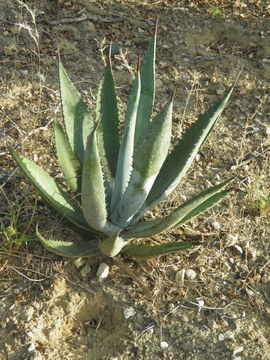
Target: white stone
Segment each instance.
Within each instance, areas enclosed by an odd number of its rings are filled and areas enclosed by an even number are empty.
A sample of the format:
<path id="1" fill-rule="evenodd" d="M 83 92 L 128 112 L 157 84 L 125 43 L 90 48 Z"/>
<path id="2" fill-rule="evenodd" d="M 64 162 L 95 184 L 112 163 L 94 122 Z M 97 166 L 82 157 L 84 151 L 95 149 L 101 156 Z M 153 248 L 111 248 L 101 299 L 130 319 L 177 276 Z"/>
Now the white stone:
<path id="1" fill-rule="evenodd" d="M 233 355 L 236 355 L 242 352 L 243 352 L 244 348 L 245 347 L 241 346 L 237 348 L 233 351 Z"/>
<path id="2" fill-rule="evenodd" d="M 217 222 L 213 222 L 212 225 L 215 230 L 219 230 L 223 227 L 222 226 L 219 222 L 215 221 Z"/>
<path id="3" fill-rule="evenodd" d="M 233 339 L 234 337 L 234 333 L 232 331 L 228 331 L 224 333 L 219 335 L 219 340 L 222 341 L 226 340 L 227 339 Z"/>
<path id="4" fill-rule="evenodd" d="M 247 294 L 250 296 L 254 296 L 254 293 L 251 289 L 247 288 L 245 289 Z"/>
<path id="5" fill-rule="evenodd" d="M 206 188 L 209 188 L 213 186 L 213 185 L 208 179 L 205 183 Z"/>
<path id="6" fill-rule="evenodd" d="M 225 339 L 223 334 L 219 334 L 218 338 L 220 342 L 221 341 L 225 341 L 223 340 Z"/>
<path id="7" fill-rule="evenodd" d="M 240 246 L 236 244 L 235 246 L 234 244 L 234 247 L 241 256 L 243 254 L 243 250 L 241 246 L 240 248 Z"/>
<path id="8" fill-rule="evenodd" d="M 27 75 L 28 74 L 28 70 L 27 69 L 23 69 L 19 71 L 24 75 Z"/>
<path id="9" fill-rule="evenodd" d="M 27 321 L 30 321 L 34 313 L 34 308 L 31 306 L 25 309 L 25 317 Z"/>
<path id="10" fill-rule="evenodd" d="M 202 299 L 198 299 L 198 306 L 201 310 L 204 306 L 204 300 Z"/>
<path id="11" fill-rule="evenodd" d="M 84 264 L 84 258 L 77 258 L 74 262 L 75 267 L 78 269 Z"/>
<path id="12" fill-rule="evenodd" d="M 108 265 L 105 263 L 101 263 L 98 268 L 96 276 L 97 276 L 98 280 L 101 280 L 107 278 L 107 277 L 109 273 L 109 269 L 110 269 Z"/>
<path id="13" fill-rule="evenodd" d="M 36 347 L 35 344 L 32 343 L 28 348 L 28 350 L 29 352 L 34 351 Z"/>
<path id="14" fill-rule="evenodd" d="M 184 282 L 184 278 L 186 270 L 184 269 L 180 269 L 182 270 L 177 271 L 175 275 L 175 281 L 181 284 L 185 283 Z"/>
<path id="15" fill-rule="evenodd" d="M 124 309 L 124 315 L 125 319 L 127 319 L 131 317 L 135 316 L 136 312 L 133 307 L 128 307 Z"/>
<path id="16" fill-rule="evenodd" d="M 187 278 L 187 279 L 192 280 L 194 280 L 195 279 L 197 275 L 195 271 L 192 269 L 187 269 L 185 272 L 185 274 Z"/>
<path id="17" fill-rule="evenodd" d="M 229 234 L 228 233 L 226 242 L 225 246 L 228 247 L 234 246 L 237 243 L 238 239 L 238 235 L 236 234 Z"/>
<path id="18" fill-rule="evenodd" d="M 169 344 L 165 341 L 161 341 L 160 343 L 160 347 L 163 349 L 164 349 L 168 348 Z"/>

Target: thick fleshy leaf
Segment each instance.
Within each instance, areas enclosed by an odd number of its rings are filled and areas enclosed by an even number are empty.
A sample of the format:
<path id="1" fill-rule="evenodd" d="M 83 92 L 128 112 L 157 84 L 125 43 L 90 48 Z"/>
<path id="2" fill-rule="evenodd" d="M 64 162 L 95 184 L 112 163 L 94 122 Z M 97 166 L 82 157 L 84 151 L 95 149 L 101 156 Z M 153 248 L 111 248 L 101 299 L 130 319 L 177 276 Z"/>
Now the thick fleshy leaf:
<path id="1" fill-rule="evenodd" d="M 41 242 L 46 249 L 58 255 L 68 257 L 87 257 L 94 256 L 100 254 L 100 249 L 98 240 L 94 239 L 87 242 L 80 242 L 64 241 L 44 238 L 37 230 L 36 232 L 38 237 Z"/>
<path id="2" fill-rule="evenodd" d="M 187 241 L 184 242 L 172 242 L 164 244 L 150 246 L 152 245 L 137 245 L 135 244 L 127 247 L 124 251 L 124 252 L 130 256 L 137 257 L 149 258 L 167 254 L 188 249 L 195 245 L 191 242 Z"/>
<path id="3" fill-rule="evenodd" d="M 96 104 L 96 120 L 98 123 L 97 131 L 99 152 L 104 173 L 108 182 L 113 188 L 116 172 L 117 162 L 119 151 L 120 142 L 119 137 L 119 122 L 117 102 L 111 64 L 109 64 L 106 68 L 99 87 Z"/>
<path id="4" fill-rule="evenodd" d="M 141 85 L 141 91 L 138 109 L 137 114 L 136 128 L 135 137 L 135 143 L 139 142 L 142 135 L 150 122 L 153 108 L 155 93 L 155 64 L 156 42 L 156 32 L 154 37 L 149 43 L 147 51 L 144 56 L 140 65 Z"/>
<path id="5" fill-rule="evenodd" d="M 77 226 L 91 231 L 87 223 L 84 218 L 82 210 L 76 201 L 71 198 L 67 193 L 63 191 L 59 185 L 50 177 L 48 173 L 44 171 L 41 167 L 37 165 L 32 161 L 20 155 L 15 151 L 13 149 L 9 149 L 12 156 L 15 161 L 20 168 L 28 179 L 38 192 L 43 199 L 48 205 L 54 209 L 61 215 L 66 218 L 72 223 Z"/>
<path id="6" fill-rule="evenodd" d="M 169 229 L 171 230 L 178 227 L 182 224 L 188 221 L 206 211 L 210 209 L 229 195 L 230 191 L 228 190 L 224 190 L 222 191 L 217 193 L 213 195 L 198 206 L 192 210 L 176 224 L 175 224 Z"/>
<path id="7" fill-rule="evenodd" d="M 187 131 L 174 148 L 165 161 L 147 198 L 144 204 L 137 214 L 136 218 L 137 222 L 149 208 L 163 199 L 173 191 L 186 173 L 195 157 L 200 147 L 209 135 L 215 123 L 224 109 L 232 93 L 233 89 L 232 87 L 223 98 L 202 115 L 198 119 Z"/>
<path id="8" fill-rule="evenodd" d="M 60 87 L 62 107 L 63 116 L 64 118 L 65 128 L 69 141 L 72 150 L 75 156 L 79 161 L 81 165 L 83 164 L 87 138 L 90 132 L 93 127 L 93 122 L 86 104 L 85 103 L 69 78 L 61 62 L 59 62 L 59 71 Z"/>
<path id="9" fill-rule="evenodd" d="M 67 135 L 58 120 L 55 120 L 54 127 L 56 149 L 58 160 L 64 174 L 66 180 L 72 191 L 76 192 L 80 192 L 80 186 L 81 178 L 79 174 L 80 165 L 77 159 L 76 159 L 69 143 Z"/>
<path id="10" fill-rule="evenodd" d="M 125 191 L 129 181 L 132 168 L 134 145 L 134 140 L 137 112 L 140 97 L 141 87 L 140 73 L 138 72 L 132 86 L 132 88 L 129 96 L 127 110 L 125 120 L 123 138 L 120 147 L 119 155 L 117 165 L 115 184 L 112 196 L 110 211 L 112 213 L 123 195 Z"/>
<path id="11" fill-rule="evenodd" d="M 110 236 L 112 236 L 119 232 L 119 228 L 118 228 L 107 221 L 107 216 L 106 199 L 102 169 L 97 145 L 96 132 L 95 130 L 89 135 L 85 156 L 82 178 L 82 192 L 81 197 L 83 213 L 86 220 L 91 227 Z"/>
<path id="12" fill-rule="evenodd" d="M 123 239 L 141 238 L 153 236 L 166 231 L 170 230 L 179 226 L 183 223 L 187 221 L 205 211 L 209 209 L 223 199 L 229 192 L 223 189 L 233 180 L 231 178 L 230 180 L 206 190 L 200 193 L 187 202 L 177 208 L 164 218 L 138 224 L 131 229 L 122 234 Z"/>
<path id="13" fill-rule="evenodd" d="M 129 241 L 125 240 L 123 240 L 118 234 L 114 236 L 106 239 L 101 242 L 100 247 L 102 253 L 107 256 L 112 257 L 116 256 L 127 244 L 128 246 Z"/>
<path id="14" fill-rule="evenodd" d="M 140 143 L 135 146 L 133 161 L 133 167 L 130 180 L 126 190 L 122 198 L 119 202 L 112 216 L 113 221 L 123 228 L 129 225 L 134 215 L 139 210 L 149 193 L 157 175 L 168 153 L 171 135 L 172 115 L 172 100 L 166 104 L 166 105 L 160 112 L 157 117 L 151 122 L 141 138 Z"/>

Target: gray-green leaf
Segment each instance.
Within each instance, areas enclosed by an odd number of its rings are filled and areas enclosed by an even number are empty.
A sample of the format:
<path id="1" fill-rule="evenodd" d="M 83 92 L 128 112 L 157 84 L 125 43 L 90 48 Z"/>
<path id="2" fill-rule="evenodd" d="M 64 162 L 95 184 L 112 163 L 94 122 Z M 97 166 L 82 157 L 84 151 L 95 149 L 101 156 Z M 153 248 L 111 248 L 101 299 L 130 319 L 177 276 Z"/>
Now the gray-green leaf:
<path id="1" fill-rule="evenodd" d="M 176 187 L 186 173 L 190 166 L 200 147 L 209 135 L 215 123 L 224 109 L 232 93 L 233 89 L 232 87 L 223 98 L 202 115 L 198 119 L 187 131 L 166 159 L 146 200 L 136 216 L 137 220 L 152 206 L 168 196 Z"/>
<path id="2" fill-rule="evenodd" d="M 150 122 L 153 108 L 155 93 L 155 64 L 156 42 L 156 32 L 154 37 L 149 43 L 147 51 L 143 57 L 142 62 L 140 66 L 141 86 L 141 91 L 138 109 L 137 114 L 136 128 L 135 137 L 135 143 L 139 142 L 142 135 L 148 126 L 149 122 Z"/>
<path id="3" fill-rule="evenodd" d="M 87 257 L 94 256 L 100 254 L 100 249 L 98 240 L 94 239 L 95 240 L 90 240 L 86 242 L 82 242 L 64 241 L 44 238 L 37 230 L 37 235 L 39 239 L 45 248 L 50 251 L 56 254 L 61 256 L 72 257 Z"/>
<path id="4" fill-rule="evenodd" d="M 223 199 L 229 192 L 223 189 L 233 180 L 232 179 L 206 190 L 200 193 L 187 202 L 183 204 L 170 213 L 167 217 L 137 224 L 131 229 L 122 234 L 123 239 L 141 238 L 153 236 L 165 231 L 167 231 L 177 227 L 181 224 L 187 221 L 205 211 L 209 209 Z"/>
<path id="5" fill-rule="evenodd" d="M 115 184 L 111 202 L 110 211 L 112 214 L 123 195 L 125 191 L 129 181 L 132 168 L 133 155 L 134 147 L 134 140 L 136 121 L 141 89 L 140 73 L 138 72 L 135 79 L 129 96 L 127 110 L 125 120 L 124 132 L 122 141 L 120 147 L 119 155 L 117 165 Z"/>
<path id="6" fill-rule="evenodd" d="M 20 168 L 41 196 L 46 203 L 71 222 L 77 226 L 91 231 L 91 229 L 85 220 L 83 215 L 82 210 L 76 201 L 70 197 L 67 193 L 63 191 L 57 183 L 50 177 L 48 173 L 44 171 L 41 167 L 37 165 L 32 161 L 20 155 L 15 151 L 13 149 L 9 149 L 12 156 L 15 161 Z"/>
<path id="7" fill-rule="evenodd" d="M 55 120 L 54 127 L 56 149 L 58 160 L 64 174 L 66 180 L 72 191 L 76 192 L 80 192 L 80 184 L 81 180 L 80 173 L 80 165 L 77 159 L 76 159 L 69 143 L 67 135 L 58 120 Z"/>
<path id="8" fill-rule="evenodd" d="M 112 216 L 113 221 L 123 227 L 128 226 L 132 219 L 135 213 L 139 210 L 149 193 L 157 175 L 168 153 L 171 135 L 172 113 L 172 101 L 169 101 L 160 112 L 156 118 L 149 124 L 147 129 L 143 135 L 142 135 L 140 143 L 135 146 L 133 161 L 133 167 L 130 180 L 126 190 L 122 198 L 119 202 Z"/>
<path id="9" fill-rule="evenodd" d="M 83 168 L 82 183 L 82 192 L 81 197 L 83 213 L 86 220 L 91 227 L 108 235 L 112 236 L 118 233 L 119 229 L 107 221 L 107 216 L 106 199 L 103 174 L 98 150 L 95 130 L 93 130 L 88 139 Z"/>
<path id="10" fill-rule="evenodd" d="M 97 131 L 98 137 L 98 146 L 104 173 L 105 173 L 107 179 L 111 185 L 113 187 L 117 164 L 120 143 L 119 134 L 119 122 L 117 102 L 111 64 L 109 64 L 106 68 L 99 87 L 96 104 L 96 120 L 98 123 Z"/>
<path id="11" fill-rule="evenodd" d="M 59 73 L 60 85 L 62 108 L 66 132 L 68 137 L 71 148 L 74 154 L 81 164 L 82 166 L 84 159 L 84 150 L 85 152 L 87 138 L 93 126 L 93 122 L 86 104 L 85 103 L 69 78 L 61 62 L 59 62 Z"/>

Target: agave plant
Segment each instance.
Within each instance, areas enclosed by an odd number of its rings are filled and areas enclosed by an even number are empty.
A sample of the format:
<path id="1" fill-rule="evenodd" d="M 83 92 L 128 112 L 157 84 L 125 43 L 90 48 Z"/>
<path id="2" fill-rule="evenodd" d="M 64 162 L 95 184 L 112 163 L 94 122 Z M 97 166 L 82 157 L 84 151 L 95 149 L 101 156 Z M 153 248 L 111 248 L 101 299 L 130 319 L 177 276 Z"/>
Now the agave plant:
<path id="1" fill-rule="evenodd" d="M 157 204 L 172 192 L 186 173 L 199 149 L 208 136 L 227 103 L 232 92 L 232 87 L 222 99 L 201 116 L 186 132 L 171 152 L 169 152 L 172 124 L 172 115 L 173 99 L 169 100 L 156 116 L 152 116 L 155 93 L 155 64 L 156 36 L 154 36 L 140 65 L 133 83 L 129 96 L 122 135 L 120 136 L 117 100 L 110 59 L 98 88 L 94 122 L 85 103 L 73 85 L 60 61 L 59 66 L 59 73 L 63 120 L 62 124 L 55 119 L 54 132 L 58 161 L 70 190 L 66 191 L 38 165 L 11 149 L 12 157 L 46 203 L 71 224 L 86 234 L 86 241 L 79 243 L 70 241 L 65 242 L 54 239 L 46 239 L 38 233 L 40 240 L 46 248 L 60 255 L 77 257 L 94 255 L 101 253 L 110 256 L 115 256 L 122 250 L 132 256 L 150 257 L 190 248 L 193 243 L 179 241 L 158 245 L 144 245 L 141 240 L 175 228 L 213 206 L 227 195 L 226 187 L 231 180 L 207 189 L 175 209 L 165 218 L 144 222 L 143 217 L 146 211 Z"/>

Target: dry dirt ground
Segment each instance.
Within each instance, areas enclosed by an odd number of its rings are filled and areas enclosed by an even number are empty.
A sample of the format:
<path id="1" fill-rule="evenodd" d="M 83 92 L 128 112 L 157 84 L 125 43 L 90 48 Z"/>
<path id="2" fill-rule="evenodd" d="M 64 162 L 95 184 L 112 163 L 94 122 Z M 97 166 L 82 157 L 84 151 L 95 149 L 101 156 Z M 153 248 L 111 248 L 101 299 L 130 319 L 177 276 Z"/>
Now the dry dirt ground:
<path id="1" fill-rule="evenodd" d="M 0 292 L 0 358 L 12 360 L 68 359 L 73 360 L 146 360 L 150 359 L 205 360 L 265 360 L 270 358 L 270 260 L 269 253 L 270 183 L 269 179 L 270 111 L 269 103 L 270 55 L 270 3 L 266 1 L 176 1 L 88 0 L 30 1 L 0 0 L 0 114 L 0 252 L 1 285 Z M 40 231 L 48 231 L 56 225 L 56 221 L 15 166 L 8 152 L 7 145 L 14 147 L 43 166 L 61 182 L 62 176 L 56 165 L 51 126 L 56 113 L 59 118 L 59 88 L 57 74 L 57 48 L 72 79 L 92 109 L 98 84 L 104 65 L 101 54 L 113 43 L 113 65 L 117 89 L 123 112 L 138 55 L 143 53 L 154 31 L 157 16 L 159 20 L 157 54 L 157 109 L 176 88 L 173 142 L 197 115 L 218 99 L 233 82 L 239 71 L 243 69 L 232 99 L 210 138 L 201 150 L 186 179 L 170 197 L 146 216 L 152 217 L 164 215 L 190 196 L 233 175 L 236 179 L 230 197 L 212 210 L 169 234 L 165 234 L 150 240 L 159 243 L 165 240 L 190 239 L 203 243 L 188 251 L 158 258 L 154 263 L 119 257 L 115 263 L 103 258 L 69 260 L 47 252 L 35 239 L 35 228 L 38 223 Z M 109 276 L 102 282 L 96 279 L 96 270 L 103 260 L 111 266 Z M 74 235 L 63 228 L 62 233 L 69 237 Z"/>

